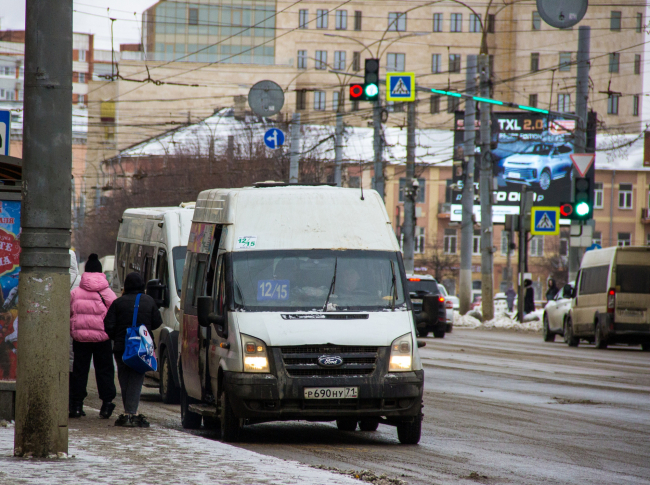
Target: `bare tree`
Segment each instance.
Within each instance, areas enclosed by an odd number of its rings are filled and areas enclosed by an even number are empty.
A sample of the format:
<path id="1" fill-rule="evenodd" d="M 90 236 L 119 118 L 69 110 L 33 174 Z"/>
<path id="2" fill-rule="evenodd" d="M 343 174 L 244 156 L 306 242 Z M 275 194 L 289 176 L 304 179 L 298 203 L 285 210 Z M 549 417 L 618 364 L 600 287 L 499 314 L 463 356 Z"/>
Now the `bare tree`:
<path id="1" fill-rule="evenodd" d="M 442 282 L 446 278 L 456 278 L 459 272 L 459 258 L 454 254 L 449 254 L 445 252 L 443 247 L 437 242 L 436 243 L 427 247 L 426 257 L 417 261 L 418 265 L 426 267 L 438 282 Z"/>

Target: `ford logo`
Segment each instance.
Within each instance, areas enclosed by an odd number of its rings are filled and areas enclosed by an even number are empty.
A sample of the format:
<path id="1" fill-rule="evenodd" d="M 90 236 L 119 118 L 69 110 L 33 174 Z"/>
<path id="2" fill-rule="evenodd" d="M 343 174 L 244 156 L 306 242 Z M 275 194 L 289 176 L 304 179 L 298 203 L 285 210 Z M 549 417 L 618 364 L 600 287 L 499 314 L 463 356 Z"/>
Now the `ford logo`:
<path id="1" fill-rule="evenodd" d="M 342 365 L 343 363 L 343 359 L 339 356 L 332 356 L 324 355 L 318 358 L 318 363 L 320 366 L 337 367 Z"/>

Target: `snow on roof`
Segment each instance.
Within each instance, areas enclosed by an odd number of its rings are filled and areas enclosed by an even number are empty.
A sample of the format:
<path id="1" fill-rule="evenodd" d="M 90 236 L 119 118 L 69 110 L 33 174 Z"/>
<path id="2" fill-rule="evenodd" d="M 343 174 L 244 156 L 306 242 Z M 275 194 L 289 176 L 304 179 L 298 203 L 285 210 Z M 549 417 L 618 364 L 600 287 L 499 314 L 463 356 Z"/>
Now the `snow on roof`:
<path id="1" fill-rule="evenodd" d="M 120 157 L 160 156 L 199 151 L 207 156 L 210 140 L 214 138 L 214 154 L 224 154 L 228 147 L 228 137 L 233 136 L 234 147 L 243 157 L 258 145 L 267 130 L 277 126 L 272 120 L 248 114 L 243 121 L 235 119 L 233 108 L 224 108 L 201 122 L 165 133 L 122 151 Z M 650 170 L 643 166 L 644 142 L 642 135 L 604 135 L 597 135 L 596 168 L 600 170 Z M 416 129 L 416 163 L 443 166 L 451 166 L 454 132 L 450 130 Z M 322 160 L 335 160 L 334 127 L 327 125 L 302 125 L 302 156 L 313 155 Z M 344 136 L 343 161 L 349 163 L 373 161 L 373 128 L 347 127 Z M 388 127 L 383 130 L 386 143 L 384 158 L 388 163 L 405 163 L 407 128 Z M 285 151 L 289 146 L 289 133 L 285 133 Z"/>

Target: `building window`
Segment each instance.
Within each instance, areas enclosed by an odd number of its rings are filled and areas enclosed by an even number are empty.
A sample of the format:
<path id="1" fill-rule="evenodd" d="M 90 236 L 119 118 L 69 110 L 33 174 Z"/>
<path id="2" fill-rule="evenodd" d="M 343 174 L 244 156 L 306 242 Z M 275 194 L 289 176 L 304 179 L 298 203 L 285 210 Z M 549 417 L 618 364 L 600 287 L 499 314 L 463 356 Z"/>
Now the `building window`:
<path id="1" fill-rule="evenodd" d="M 304 110 L 306 109 L 306 105 L 307 91 L 303 89 L 304 90 L 297 90 L 296 93 L 296 109 L 299 110 Z"/>
<path id="2" fill-rule="evenodd" d="M 443 30 L 443 14 L 441 13 L 435 13 L 433 16 L 433 32 L 442 32 Z"/>
<path id="3" fill-rule="evenodd" d="M 441 55 L 439 54 L 433 54 L 432 57 L 432 73 L 439 73 L 442 71 L 441 62 Z"/>
<path id="4" fill-rule="evenodd" d="M 539 71 L 539 53 L 531 53 L 530 62 L 530 68 L 531 72 L 535 72 Z"/>
<path id="5" fill-rule="evenodd" d="M 544 253 L 544 236 L 535 236 L 530 240 L 529 251 L 530 256 L 537 257 L 543 257 Z"/>
<path id="6" fill-rule="evenodd" d="M 18 101 L 23 101 L 24 99 L 24 89 L 23 91 L 22 89 L 18 91 Z"/>
<path id="7" fill-rule="evenodd" d="M 335 14 L 335 29 L 338 30 L 347 30 L 347 11 L 345 10 L 337 10 Z"/>
<path id="8" fill-rule="evenodd" d="M 637 75 L 641 74 L 641 55 L 639 54 L 635 54 L 634 65 L 634 74 Z"/>
<path id="9" fill-rule="evenodd" d="M 334 56 L 334 70 L 344 71 L 346 68 L 346 51 L 335 51 Z"/>
<path id="10" fill-rule="evenodd" d="M 473 33 L 477 33 L 482 32 L 481 19 L 481 15 L 471 14 L 470 13 L 469 20 L 469 31 Z"/>
<path id="11" fill-rule="evenodd" d="M 641 33 L 643 29 L 643 14 L 641 13 L 637 13 L 636 16 L 636 31 L 637 33 Z"/>
<path id="12" fill-rule="evenodd" d="M 198 25 L 199 16 L 199 12 L 198 8 L 188 8 L 188 25 L 194 25 L 194 26 Z"/>
<path id="13" fill-rule="evenodd" d="M 405 54 L 397 53 L 387 53 L 387 71 L 392 72 L 405 72 Z"/>
<path id="14" fill-rule="evenodd" d="M 559 241 L 559 255 L 562 257 L 567 257 L 569 254 L 569 240 L 565 237 L 561 237 Z"/>
<path id="15" fill-rule="evenodd" d="M 388 31 L 406 31 L 406 13 L 398 12 L 390 12 L 388 16 Z"/>
<path id="16" fill-rule="evenodd" d="M 440 95 L 434 95 L 430 96 L 430 114 L 436 114 L 440 113 Z"/>
<path id="17" fill-rule="evenodd" d="M 603 184 L 601 183 L 595 183 L 594 188 L 594 209 L 602 209 L 604 206 L 604 193 Z"/>
<path id="18" fill-rule="evenodd" d="M 593 234 L 592 239 L 592 243 L 602 247 L 602 233 L 599 231 L 594 231 Z"/>
<path id="19" fill-rule="evenodd" d="M 326 108 L 326 95 L 325 91 L 314 91 L 314 110 L 320 110 L 318 111 L 325 110 Z"/>
<path id="20" fill-rule="evenodd" d="M 617 236 L 617 243 L 618 247 L 631 246 L 631 234 L 629 233 L 618 233 Z"/>
<path id="21" fill-rule="evenodd" d="M 80 72 L 78 76 L 78 82 L 81 83 L 85 83 L 86 81 L 86 74 L 82 72 Z"/>
<path id="22" fill-rule="evenodd" d="M 480 255 L 481 253 L 481 233 L 480 229 L 476 229 L 473 231 L 472 242 L 472 254 L 475 255 Z"/>
<path id="23" fill-rule="evenodd" d="M 611 11 L 610 24 L 610 30 L 613 31 L 620 31 L 621 29 L 621 12 L 619 11 Z"/>
<path id="24" fill-rule="evenodd" d="M 419 188 L 417 192 L 416 203 L 425 203 L 425 186 L 426 180 L 423 178 L 418 178 Z M 399 189 L 398 202 L 404 202 L 404 192 L 406 185 L 406 178 L 402 176 L 399 180 Z"/>
<path id="25" fill-rule="evenodd" d="M 490 33 L 495 33 L 495 30 L 496 18 L 495 14 L 488 14 L 487 19 L 487 32 Z"/>
<path id="26" fill-rule="evenodd" d="M 327 51 L 316 50 L 315 63 L 315 69 L 320 70 L 326 70 L 327 68 Z"/>
<path id="27" fill-rule="evenodd" d="M 460 108 L 460 98 L 453 97 L 447 96 L 447 112 L 450 113 L 454 113 L 454 112 L 459 110 Z"/>
<path id="28" fill-rule="evenodd" d="M 300 69 L 307 69 L 307 51 L 305 50 L 298 50 L 297 59 L 297 68 Z"/>
<path id="29" fill-rule="evenodd" d="M 633 188 L 632 184 L 619 184 L 619 198 L 618 209 L 633 209 Z"/>
<path id="30" fill-rule="evenodd" d="M 457 229 L 445 229 L 443 243 L 443 252 L 446 254 L 456 254 L 457 248 Z"/>
<path id="31" fill-rule="evenodd" d="M 538 12 L 539 11 L 533 11 L 532 14 L 532 30 L 537 31 L 541 30 L 541 18 Z"/>
<path id="32" fill-rule="evenodd" d="M 633 116 L 639 116 L 640 106 L 640 95 L 634 95 L 633 98 Z"/>
<path id="33" fill-rule="evenodd" d="M 559 71 L 570 71 L 571 69 L 571 52 L 560 52 L 559 57 Z"/>
<path id="34" fill-rule="evenodd" d="M 80 96 L 79 94 L 78 100 L 79 104 L 85 104 L 86 102 L 86 95 L 81 94 Z M 19 95 L 19 99 L 22 100 L 22 95 Z M 18 93 L 22 93 L 22 91 Z"/>
<path id="35" fill-rule="evenodd" d="M 609 56 L 609 72 L 612 73 L 619 73 L 620 58 L 620 54 L 618 53 L 610 53 Z"/>
<path id="36" fill-rule="evenodd" d="M 362 12 L 360 11 L 355 11 L 354 20 L 354 30 L 357 31 L 361 31 L 362 29 Z"/>
<path id="37" fill-rule="evenodd" d="M 86 61 L 86 50 L 80 50 L 78 51 L 79 57 L 79 61 L 84 62 Z"/>
<path id="38" fill-rule="evenodd" d="M 318 9 L 317 12 L 317 18 L 316 27 L 319 29 L 327 29 L 328 27 L 328 10 L 324 9 Z"/>
<path id="39" fill-rule="evenodd" d="M 608 97 L 607 112 L 609 114 L 617 115 L 619 111 L 619 95 L 614 94 L 610 94 Z"/>
<path id="40" fill-rule="evenodd" d="M 353 52 L 352 69 L 352 70 L 356 72 L 360 71 L 360 52 Z"/>
<path id="41" fill-rule="evenodd" d="M 460 73 L 461 71 L 461 55 L 459 54 L 449 54 L 449 72 L 452 73 Z"/>
<path id="42" fill-rule="evenodd" d="M 450 32 L 462 32 L 462 14 L 453 13 L 451 14 L 450 25 Z"/>
<path id="43" fill-rule="evenodd" d="M 557 103 L 558 111 L 562 112 L 566 112 L 570 111 L 570 94 L 558 94 Z"/>
<path id="44" fill-rule="evenodd" d="M 415 229 L 414 252 L 422 255 L 425 251 L 425 227 L 416 227 Z"/>
<path id="45" fill-rule="evenodd" d="M 338 111 L 339 109 L 339 103 L 341 104 L 340 109 L 341 107 L 341 111 L 344 111 L 344 107 L 343 104 L 344 98 L 341 97 L 339 91 L 334 91 L 332 94 L 332 107 L 333 111 Z"/>
<path id="46" fill-rule="evenodd" d="M 529 100 L 528 104 L 530 107 L 537 108 L 538 104 L 538 95 L 536 94 L 530 94 L 529 96 Z"/>
<path id="47" fill-rule="evenodd" d="M 302 29 L 307 29 L 308 27 L 308 10 L 306 9 L 303 9 L 299 10 L 299 28 Z"/>

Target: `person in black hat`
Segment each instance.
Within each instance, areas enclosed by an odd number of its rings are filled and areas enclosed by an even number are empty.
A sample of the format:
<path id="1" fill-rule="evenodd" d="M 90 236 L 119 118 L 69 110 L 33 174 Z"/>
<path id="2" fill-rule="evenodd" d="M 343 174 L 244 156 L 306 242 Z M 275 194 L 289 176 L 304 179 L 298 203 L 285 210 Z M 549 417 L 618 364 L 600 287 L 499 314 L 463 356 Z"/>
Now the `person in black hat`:
<path id="1" fill-rule="evenodd" d="M 124 353 L 127 328 L 132 327 L 136 296 L 141 293 L 136 325 L 145 325 L 150 334 L 162 325 L 162 317 L 154 299 L 144 293 L 145 287 L 145 282 L 139 273 L 133 272 L 125 277 L 123 295 L 115 300 L 109 309 L 104 320 L 105 331 L 113 341 L 113 354 L 117 364 L 118 376 L 124 408 L 124 414 L 120 415 L 116 421 L 114 426 L 137 427 L 149 427 L 149 423 L 142 414 L 137 415 L 141 391 L 144 380 L 144 376 L 124 363 L 122 357 Z"/>

